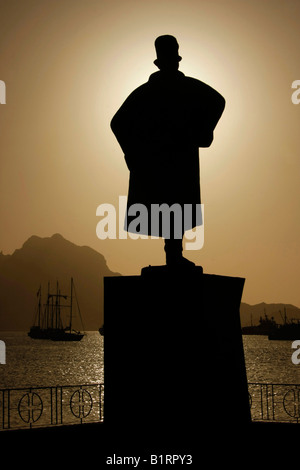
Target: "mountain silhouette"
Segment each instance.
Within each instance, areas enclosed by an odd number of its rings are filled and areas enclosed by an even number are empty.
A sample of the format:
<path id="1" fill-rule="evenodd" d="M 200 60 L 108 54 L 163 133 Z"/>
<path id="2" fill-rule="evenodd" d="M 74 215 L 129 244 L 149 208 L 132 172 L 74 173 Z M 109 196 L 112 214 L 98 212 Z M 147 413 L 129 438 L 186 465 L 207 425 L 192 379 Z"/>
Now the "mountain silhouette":
<path id="1" fill-rule="evenodd" d="M 67 240 L 61 234 L 55 234 L 51 237 L 43 238 L 34 235 L 28 239 L 20 249 L 16 249 L 13 254 L 9 255 L 0 254 L 0 331 L 28 331 L 34 319 L 37 301 L 37 293 L 41 284 L 43 301 L 45 302 L 49 281 L 52 293 L 56 288 L 56 282 L 58 281 L 62 293 L 69 294 L 71 276 L 73 277 L 78 301 L 86 330 L 97 330 L 103 324 L 103 276 L 121 275 L 110 270 L 103 255 L 88 246 L 79 246 Z M 284 307 L 288 318 L 300 318 L 300 309 L 292 305 L 279 303 L 270 304 L 262 303 L 252 305 L 242 302 L 240 308 L 241 325 L 245 326 L 259 324 L 259 318 L 267 314 L 269 318 L 273 317 L 278 323 L 282 323 L 280 312 L 284 316 Z"/>
<path id="2" fill-rule="evenodd" d="M 285 309 L 288 320 L 295 319 L 300 319 L 300 309 L 295 306 L 290 304 L 276 303 L 272 303 L 268 304 L 263 302 L 258 304 L 252 305 L 247 304 L 242 302 L 240 308 L 241 326 L 250 326 L 251 324 L 258 325 L 260 317 L 265 318 L 266 314 L 270 320 L 274 316 L 274 320 L 278 323 L 283 323 L 284 311 Z"/>
<path id="3" fill-rule="evenodd" d="M 48 282 L 50 282 L 51 291 L 55 293 L 57 280 L 62 294 L 70 294 L 70 279 L 73 278 L 85 330 L 96 330 L 103 324 L 103 277 L 118 275 L 120 273 L 113 273 L 108 267 L 104 256 L 88 246 L 78 246 L 64 238 L 58 233 L 50 237 L 44 238 L 33 236 L 28 239 L 20 249 L 16 249 L 13 254 L 9 255 L 0 254 L 0 330 L 5 331 L 15 330 L 27 331 L 33 323 L 37 300 L 36 294 L 41 284 L 42 292 L 42 302 L 46 301 Z"/>

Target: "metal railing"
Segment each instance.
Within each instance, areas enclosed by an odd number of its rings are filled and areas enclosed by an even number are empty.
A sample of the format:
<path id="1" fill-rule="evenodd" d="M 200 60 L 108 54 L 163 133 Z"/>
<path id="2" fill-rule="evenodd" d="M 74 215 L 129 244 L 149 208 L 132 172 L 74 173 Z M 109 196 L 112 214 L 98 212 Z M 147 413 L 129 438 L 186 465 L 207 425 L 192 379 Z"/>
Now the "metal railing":
<path id="1" fill-rule="evenodd" d="M 0 389 L 0 430 L 21 429 L 98 422 L 104 422 L 104 383 L 98 384 L 74 385 L 47 387 L 36 387 L 5 389 Z M 300 423 L 300 384 L 285 384 L 255 383 L 249 382 L 248 389 L 252 421 Z"/>
<path id="2" fill-rule="evenodd" d="M 71 386 L 37 387 L 6 389 L 0 389 L 0 430 L 32 428 L 37 427 L 46 427 L 97 422 L 102 422 L 104 415 L 104 383 L 99 384 L 92 384 Z"/>
<path id="3" fill-rule="evenodd" d="M 248 388 L 252 421 L 277 422 L 283 422 L 300 423 L 300 384 L 283 384 L 261 383 L 254 383 L 248 382 Z"/>

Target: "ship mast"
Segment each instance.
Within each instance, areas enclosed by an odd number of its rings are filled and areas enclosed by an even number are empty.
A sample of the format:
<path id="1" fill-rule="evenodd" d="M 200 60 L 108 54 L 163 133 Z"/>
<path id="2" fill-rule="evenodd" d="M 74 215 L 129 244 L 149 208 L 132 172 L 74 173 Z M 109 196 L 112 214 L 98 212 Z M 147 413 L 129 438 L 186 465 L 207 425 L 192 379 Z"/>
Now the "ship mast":
<path id="1" fill-rule="evenodd" d="M 48 280 L 48 289 L 47 304 L 47 316 L 46 327 L 48 330 L 49 326 L 49 308 L 50 292 L 50 283 Z"/>
<path id="2" fill-rule="evenodd" d="M 60 298 L 60 294 L 58 282 L 57 280 L 57 289 L 56 300 L 55 317 L 55 327 L 57 330 L 58 326 L 58 318 L 60 310 L 60 301 L 59 296 Z"/>
<path id="3" fill-rule="evenodd" d="M 70 303 L 70 333 L 72 330 L 72 306 L 73 290 L 73 278 L 71 278 L 71 286 Z"/>
<path id="4" fill-rule="evenodd" d="M 38 312 L 38 325 L 40 329 L 41 326 L 41 286 L 40 284 L 39 293 L 39 297 Z"/>

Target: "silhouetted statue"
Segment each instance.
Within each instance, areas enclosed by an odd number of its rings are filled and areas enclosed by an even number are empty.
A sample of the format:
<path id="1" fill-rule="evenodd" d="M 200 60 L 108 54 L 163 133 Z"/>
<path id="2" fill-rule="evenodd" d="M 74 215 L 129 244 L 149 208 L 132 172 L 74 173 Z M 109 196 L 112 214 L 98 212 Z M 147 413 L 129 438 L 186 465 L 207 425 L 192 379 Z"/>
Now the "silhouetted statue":
<path id="1" fill-rule="evenodd" d="M 125 227 L 128 232 L 159 236 L 165 238 L 166 263 L 170 266 L 189 266 L 195 264 L 182 256 L 182 238 L 185 231 L 202 224 L 200 202 L 200 183 L 198 147 L 210 147 L 213 140 L 213 131 L 223 112 L 225 105 L 225 100 L 219 93 L 203 82 L 186 76 L 177 69 L 182 58 L 178 54 L 179 47 L 175 37 L 168 35 L 157 37 L 155 44 L 157 58 L 154 62 L 159 71 L 151 75 L 148 82 L 142 85 L 132 92 L 112 119 L 111 127 L 125 155 L 125 159 L 130 173 L 129 189 Z M 157 222 L 157 208 L 163 204 L 167 204 L 169 208 L 180 209 L 181 218 L 179 228 L 177 221 L 178 210 L 161 212 L 159 222 Z M 170 213 L 172 223 L 163 225 L 167 216 L 170 222 Z M 141 205 L 148 210 L 141 210 Z"/>

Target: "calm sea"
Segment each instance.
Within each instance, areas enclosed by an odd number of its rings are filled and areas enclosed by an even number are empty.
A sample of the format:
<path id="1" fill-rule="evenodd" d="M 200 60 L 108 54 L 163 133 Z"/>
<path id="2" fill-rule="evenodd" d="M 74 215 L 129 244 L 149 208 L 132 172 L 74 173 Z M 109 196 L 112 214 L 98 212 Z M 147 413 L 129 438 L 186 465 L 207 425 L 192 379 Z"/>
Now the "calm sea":
<path id="1" fill-rule="evenodd" d="M 38 340 L 30 338 L 26 332 L 0 332 L 0 339 L 6 343 L 6 365 L 0 365 L 0 388 L 35 387 L 41 387 L 69 385 L 76 385 L 96 383 L 103 383 L 104 379 L 104 339 L 97 331 L 87 332 L 85 337 L 79 342 L 59 342 L 48 340 Z"/>
<path id="2" fill-rule="evenodd" d="M 0 388 L 33 387 L 88 384 L 104 382 L 104 339 L 97 331 L 88 332 L 81 342 L 60 342 L 37 340 L 31 339 L 26 332 L 0 332 L 0 339 L 6 343 L 6 365 L 0 365 Z M 300 383 L 300 365 L 293 364 L 291 359 L 293 351 L 291 341 L 269 341 L 266 336 L 243 336 L 244 349 L 248 382 L 289 383 Z"/>
<path id="3" fill-rule="evenodd" d="M 292 349 L 292 341 L 272 340 L 268 340 L 268 336 L 244 335 L 243 338 L 244 350 L 248 382 L 278 383 L 281 384 L 300 384 L 300 365 L 293 364 L 292 359 L 292 355 L 295 349 Z"/>
<path id="4" fill-rule="evenodd" d="M 0 396 L 2 403 L 0 411 L 0 420 L 4 429 L 16 426 L 41 425 L 73 423 L 86 418 L 101 419 L 102 407 L 99 400 L 99 392 L 103 395 L 103 386 L 90 385 L 104 383 L 104 339 L 97 331 L 88 332 L 81 342 L 57 342 L 31 339 L 25 332 L 1 332 L 0 339 L 6 343 L 6 364 L 0 365 Z M 244 336 L 243 338 L 247 375 L 248 380 L 252 419 L 295 420 L 300 423 L 300 365 L 294 365 L 291 359 L 293 351 L 291 341 L 269 341 L 266 336 Z M 283 384 L 299 384 L 299 387 L 283 386 Z M 265 384 L 282 384 L 274 386 Z M 19 388 L 24 390 L 10 390 Z M 33 390 L 29 393 L 30 386 Z"/>

